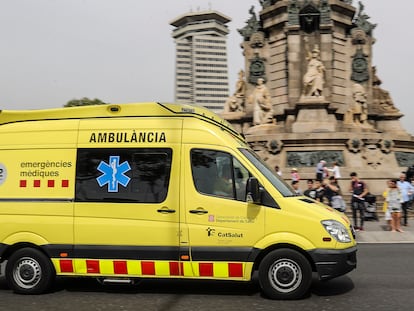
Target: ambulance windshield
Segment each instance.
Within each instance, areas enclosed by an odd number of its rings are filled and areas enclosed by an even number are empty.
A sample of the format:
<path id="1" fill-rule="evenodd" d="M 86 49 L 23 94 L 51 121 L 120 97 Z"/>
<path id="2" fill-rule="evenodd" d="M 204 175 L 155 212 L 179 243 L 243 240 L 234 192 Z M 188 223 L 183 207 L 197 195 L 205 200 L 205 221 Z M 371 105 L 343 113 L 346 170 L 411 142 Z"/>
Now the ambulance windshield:
<path id="1" fill-rule="evenodd" d="M 270 168 L 267 165 L 262 159 L 260 159 L 258 155 L 249 149 L 240 148 L 240 150 L 250 161 L 272 184 L 283 196 L 288 197 L 292 196 L 296 196 L 296 195 L 292 188 L 284 181 Z"/>

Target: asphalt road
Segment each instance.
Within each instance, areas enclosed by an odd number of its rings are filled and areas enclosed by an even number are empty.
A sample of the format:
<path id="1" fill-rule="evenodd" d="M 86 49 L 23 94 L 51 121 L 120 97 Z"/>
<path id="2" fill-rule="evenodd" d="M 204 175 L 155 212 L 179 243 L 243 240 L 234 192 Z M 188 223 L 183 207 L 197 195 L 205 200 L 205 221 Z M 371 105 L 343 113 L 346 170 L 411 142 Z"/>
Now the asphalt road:
<path id="1" fill-rule="evenodd" d="M 38 296 L 25 296 L 13 294 L 6 286 L 4 278 L 0 276 L 0 310 L 14 311 L 71 310 L 81 311 L 108 310 L 184 311 L 211 310 L 241 311 L 266 310 L 377 310 L 412 310 L 414 306 L 414 244 L 359 244 L 358 257 L 358 268 L 347 275 L 327 282 L 313 281 L 311 293 L 305 299 L 294 301 L 272 301 L 261 296 L 257 280 L 247 283 L 237 283 L 205 281 L 155 280 L 145 280 L 134 286 L 102 286 L 92 279 L 73 279 L 59 280 L 52 293 Z"/>

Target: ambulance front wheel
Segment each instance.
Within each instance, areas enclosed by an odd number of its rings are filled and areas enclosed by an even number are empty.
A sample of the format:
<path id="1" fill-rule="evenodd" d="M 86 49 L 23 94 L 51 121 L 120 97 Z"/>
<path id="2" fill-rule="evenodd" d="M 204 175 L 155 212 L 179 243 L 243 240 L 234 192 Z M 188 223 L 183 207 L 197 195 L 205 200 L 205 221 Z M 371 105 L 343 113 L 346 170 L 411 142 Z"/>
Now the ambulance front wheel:
<path id="1" fill-rule="evenodd" d="M 8 285 L 15 293 L 24 294 L 40 294 L 46 292 L 52 285 L 56 275 L 54 268 L 48 257 L 38 250 L 31 248 L 23 248 L 18 250 L 10 256 L 6 265 L 6 280 Z"/>
<path id="2" fill-rule="evenodd" d="M 272 299 L 298 299 L 303 297 L 309 290 L 312 279 L 312 269 L 308 260 L 301 254 L 295 250 L 287 249 L 279 249 L 271 252 L 264 257 L 259 267 L 259 280 L 263 293 L 268 297 Z"/>

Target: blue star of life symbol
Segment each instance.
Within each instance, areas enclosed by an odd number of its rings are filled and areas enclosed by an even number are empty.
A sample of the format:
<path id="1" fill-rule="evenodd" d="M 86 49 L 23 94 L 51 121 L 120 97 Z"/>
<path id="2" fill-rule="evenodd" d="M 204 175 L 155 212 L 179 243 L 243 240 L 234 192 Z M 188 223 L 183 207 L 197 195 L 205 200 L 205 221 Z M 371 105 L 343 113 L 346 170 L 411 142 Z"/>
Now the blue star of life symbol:
<path id="1" fill-rule="evenodd" d="M 125 187 L 129 184 L 130 178 L 124 174 L 130 170 L 131 170 L 130 164 L 126 161 L 119 165 L 120 156 L 109 156 L 109 164 L 103 161 L 101 161 L 97 168 L 97 169 L 104 174 L 96 178 L 98 183 L 101 188 L 108 183 L 108 192 L 118 192 L 118 185 L 120 184 Z"/>

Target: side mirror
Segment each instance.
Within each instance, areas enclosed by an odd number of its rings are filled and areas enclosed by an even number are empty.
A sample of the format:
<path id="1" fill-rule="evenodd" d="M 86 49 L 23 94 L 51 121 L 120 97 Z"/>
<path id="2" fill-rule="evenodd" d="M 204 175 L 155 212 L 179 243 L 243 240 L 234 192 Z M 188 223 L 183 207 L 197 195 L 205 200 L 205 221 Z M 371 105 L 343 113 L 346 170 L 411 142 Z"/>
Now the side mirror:
<path id="1" fill-rule="evenodd" d="M 259 204 L 261 203 L 260 192 L 259 184 L 258 180 L 254 177 L 250 177 L 247 181 L 246 188 L 246 202 L 249 203 Z"/>

